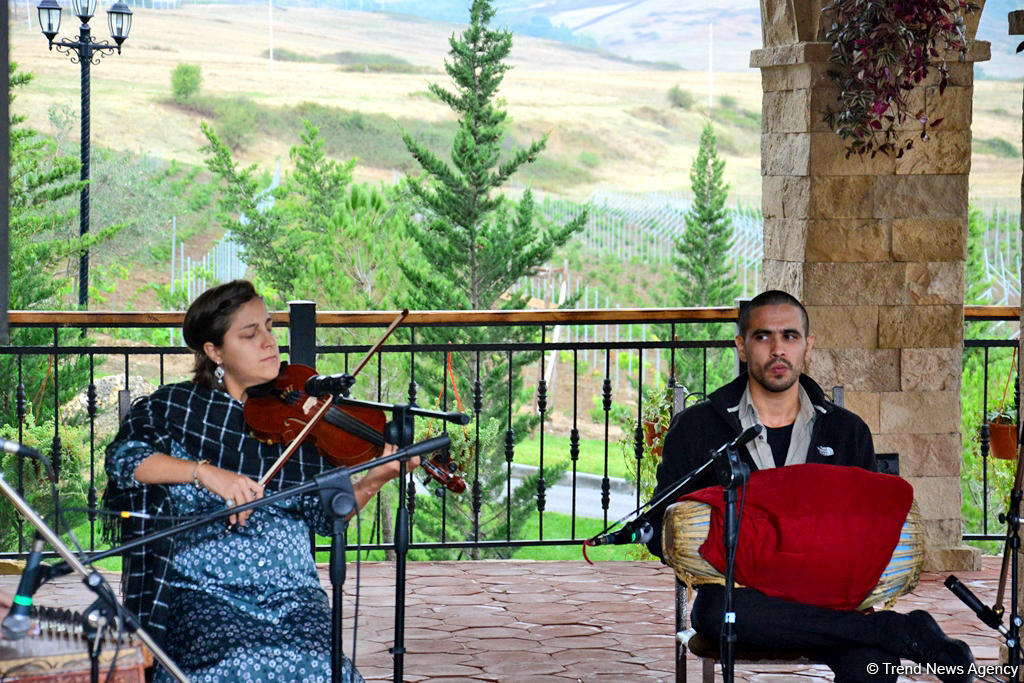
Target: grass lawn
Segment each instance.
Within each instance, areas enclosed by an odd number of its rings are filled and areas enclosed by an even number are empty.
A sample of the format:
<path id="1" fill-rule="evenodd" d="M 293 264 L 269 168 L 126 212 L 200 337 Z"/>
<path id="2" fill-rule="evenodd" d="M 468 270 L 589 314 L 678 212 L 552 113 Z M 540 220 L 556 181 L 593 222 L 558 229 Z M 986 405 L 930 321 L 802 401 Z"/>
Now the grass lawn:
<path id="1" fill-rule="evenodd" d="M 580 451 L 577 463 L 577 471 L 604 475 L 604 441 L 599 439 L 581 439 L 579 445 Z M 545 465 L 557 462 L 569 462 L 570 441 L 568 436 L 544 435 Z M 534 435 L 516 445 L 514 462 L 527 465 L 539 466 L 540 439 Z M 608 476 L 613 477 L 630 479 L 622 453 L 620 443 L 610 442 L 608 446 Z"/>
<path id="2" fill-rule="evenodd" d="M 546 561 L 561 560 L 582 560 L 582 540 L 601 532 L 605 527 L 600 519 L 577 518 L 575 537 L 580 540 L 571 544 L 562 546 L 541 546 L 520 548 L 514 552 L 513 559 Z M 640 546 L 604 546 L 588 549 L 588 555 L 592 561 L 620 561 L 641 559 L 639 554 Z M 563 539 L 572 537 L 571 516 L 546 511 L 544 515 L 544 535 L 546 539 Z M 536 516 L 531 516 L 519 535 L 526 538 L 537 538 L 539 534 L 539 524 Z M 361 552 L 361 559 L 365 561 L 384 561 L 384 551 Z M 409 554 L 409 561 L 430 560 L 425 551 L 413 549 Z M 367 515 L 362 521 L 364 543 L 368 540 L 373 519 Z M 329 552 L 317 552 L 316 562 L 329 562 Z M 355 528 L 350 526 L 349 541 L 355 543 Z M 349 551 L 347 555 L 349 563 L 356 559 L 355 551 Z M 318 537 L 318 544 L 329 545 L 329 539 Z"/>
<path id="3" fill-rule="evenodd" d="M 516 559 L 546 561 L 583 560 L 581 548 L 582 540 L 599 533 L 605 528 L 601 519 L 576 518 L 575 536 L 579 541 L 568 545 L 527 547 L 517 549 L 512 557 Z M 594 561 L 620 561 L 641 559 L 640 546 L 604 546 L 587 549 L 590 559 Z M 566 539 L 573 535 L 570 516 L 551 512 L 544 512 L 544 538 L 549 539 Z M 539 519 L 534 515 L 529 519 L 520 533 L 520 537 L 535 538 L 539 536 Z M 101 569 L 114 572 L 121 572 L 121 557 L 110 557 L 98 561 L 94 564 Z M 76 537 L 86 550 L 90 536 L 89 525 L 87 521 L 74 529 Z M 374 519 L 372 515 L 362 515 L 362 542 L 369 542 Z M 384 561 L 384 551 L 373 551 L 361 554 L 364 561 Z M 409 555 L 409 561 L 430 560 L 423 550 L 412 550 Z M 325 563 L 329 561 L 329 552 L 317 552 L 316 561 Z M 357 541 L 354 525 L 349 528 L 349 542 L 353 544 Z M 318 545 L 329 545 L 331 539 L 317 536 Z M 97 527 L 97 551 L 108 547 L 99 541 L 100 531 Z M 347 556 L 350 563 L 356 559 L 355 551 L 348 551 Z"/>
<path id="4" fill-rule="evenodd" d="M 88 520 L 73 529 L 73 532 L 78 541 L 87 552 L 89 550 L 90 532 L 90 526 Z M 122 567 L 122 562 L 120 556 L 115 556 L 96 561 L 94 565 L 99 569 L 116 572 L 120 572 Z M 97 526 L 95 531 L 97 551 L 109 548 L 109 545 L 101 542 L 101 528 L 97 519 Z M 66 535 L 63 540 L 68 541 Z M 69 542 L 69 547 L 74 548 Z"/>

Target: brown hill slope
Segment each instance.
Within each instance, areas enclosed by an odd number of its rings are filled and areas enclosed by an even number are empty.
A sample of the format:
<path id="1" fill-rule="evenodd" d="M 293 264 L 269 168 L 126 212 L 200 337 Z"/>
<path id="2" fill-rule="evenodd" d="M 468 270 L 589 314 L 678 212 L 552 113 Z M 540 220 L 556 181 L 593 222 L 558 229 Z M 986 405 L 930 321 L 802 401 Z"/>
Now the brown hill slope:
<path id="1" fill-rule="evenodd" d="M 308 101 L 352 111 L 426 120 L 451 120 L 447 109 L 424 95 L 428 81 L 448 82 L 441 70 L 449 38 L 460 26 L 391 15 L 311 9 L 274 9 L 273 47 L 316 58 L 342 51 L 391 54 L 435 73 L 352 73 L 328 63 L 275 61 L 272 68 L 265 56 L 271 34 L 266 6 L 194 6 L 177 10 L 135 10 L 133 29 L 122 54 L 108 57 L 92 69 L 92 140 L 95 145 L 140 151 L 189 162 L 201 161 L 199 117 L 170 103 L 169 75 L 177 63 L 188 62 L 202 65 L 203 93 L 226 96 L 241 95 L 267 107 L 287 107 Z M 500 95 L 507 101 L 514 134 L 519 140 L 550 133 L 548 158 L 559 167 L 557 185 L 544 188 L 581 198 L 600 185 L 633 190 L 660 190 L 685 188 L 699 130 L 706 118 L 707 73 L 653 70 L 547 41 L 516 36 L 512 64 Z M 77 112 L 79 99 L 78 67 L 56 52 L 48 52 L 39 30 L 27 28 L 23 9 L 11 19 L 11 58 L 37 77 L 17 98 L 13 109 L 27 114 L 31 126 L 53 133 L 47 110 L 61 104 Z M 714 75 L 714 92 L 735 98 L 733 108 L 745 116 L 715 115 L 727 161 L 727 176 L 734 192 L 752 196 L 760 193 L 759 130 L 749 124 L 759 115 L 761 96 L 757 71 Z M 983 81 L 976 89 L 975 137 L 1002 138 L 1019 147 L 1019 119 L 1007 114 L 1019 110 L 1019 90 Z M 976 158 L 975 185 L 990 194 L 1011 196 L 1018 191 L 1020 160 L 990 155 Z M 261 130 L 237 156 L 271 169 L 276 158 L 287 164 L 287 149 L 297 142 L 298 131 Z M 676 84 L 693 94 L 697 105 L 686 111 L 670 106 L 666 93 Z M 393 169 L 359 164 L 362 176 L 392 180 Z M 107 34 L 102 12 L 94 21 L 99 38 Z M 65 15 L 64 36 L 76 22 Z"/>

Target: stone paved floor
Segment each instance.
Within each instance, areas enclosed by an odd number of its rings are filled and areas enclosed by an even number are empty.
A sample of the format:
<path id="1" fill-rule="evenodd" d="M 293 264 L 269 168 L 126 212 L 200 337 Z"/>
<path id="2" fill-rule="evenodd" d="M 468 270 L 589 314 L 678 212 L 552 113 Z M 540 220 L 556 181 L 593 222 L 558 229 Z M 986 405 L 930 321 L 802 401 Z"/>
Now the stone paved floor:
<path id="1" fill-rule="evenodd" d="M 412 563 L 408 566 L 405 679 L 409 681 L 596 681 L 673 680 L 673 576 L 667 568 L 652 562 L 610 562 L 589 566 L 581 562 L 486 561 L 482 562 Z M 368 680 L 391 680 L 392 660 L 388 650 L 394 638 L 394 569 L 388 563 L 362 564 L 356 660 L 359 668 Z M 941 584 L 947 574 L 926 574 L 915 592 L 900 599 L 897 610 L 928 609 L 948 633 L 968 641 L 979 664 L 994 665 L 998 659 L 999 635 L 984 625 Z M 738 667 L 736 680 L 754 683 L 832 680 L 824 667 Z M 74 577 L 66 577 L 40 589 L 36 602 L 79 609 L 91 602 L 91 595 Z M 994 601 L 1000 558 L 985 558 L 983 571 L 957 574 L 988 606 Z M 351 655 L 356 566 L 348 565 L 345 650 Z M 0 576 L 0 586 L 11 591 L 16 586 L 18 576 Z M 687 680 L 700 680 L 698 663 L 691 658 Z M 925 676 L 907 676 L 901 681 L 936 680 Z M 321 570 L 322 581 L 327 585 L 326 570 Z"/>

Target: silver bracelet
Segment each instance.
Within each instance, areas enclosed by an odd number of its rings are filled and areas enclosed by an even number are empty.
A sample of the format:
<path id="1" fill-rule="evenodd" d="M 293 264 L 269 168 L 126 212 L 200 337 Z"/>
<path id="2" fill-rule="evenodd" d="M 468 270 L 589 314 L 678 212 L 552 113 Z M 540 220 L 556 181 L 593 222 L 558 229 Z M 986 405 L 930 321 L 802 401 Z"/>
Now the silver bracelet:
<path id="1" fill-rule="evenodd" d="M 194 486 L 198 489 L 204 488 L 198 478 L 198 472 L 201 466 L 205 464 L 209 464 L 209 459 L 201 459 L 196 465 L 193 471 L 192 476 Z"/>

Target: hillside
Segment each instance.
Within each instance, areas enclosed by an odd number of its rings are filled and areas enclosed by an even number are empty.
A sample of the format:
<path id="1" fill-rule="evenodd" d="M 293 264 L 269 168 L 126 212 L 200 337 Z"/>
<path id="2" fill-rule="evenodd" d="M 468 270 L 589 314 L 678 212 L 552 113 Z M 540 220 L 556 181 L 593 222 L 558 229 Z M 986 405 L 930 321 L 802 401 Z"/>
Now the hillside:
<path id="1" fill-rule="evenodd" d="M 498 18 L 511 26 L 540 29 L 532 35 L 550 35 L 589 43 L 622 57 L 674 64 L 690 70 L 706 70 L 708 62 L 709 24 L 713 25 L 713 66 L 714 70 L 743 71 L 748 68 L 750 51 L 761 47 L 760 7 L 755 0 L 721 0 L 712 4 L 696 0 L 497 0 Z M 1007 36 L 1007 12 L 1024 7 L 1020 0 L 988 0 L 984 6 L 978 38 L 992 43 L 992 60 L 982 66 L 985 74 L 1000 78 L 1020 78 L 1024 73 L 1024 64 L 1014 51 L 1021 38 Z M 427 17 L 444 17 L 451 21 L 462 21 L 466 13 L 457 0 L 376 0 L 375 4 L 385 10 L 394 10 Z"/>
<path id="2" fill-rule="evenodd" d="M 274 49 L 317 58 L 343 51 L 391 54 L 428 73 L 367 73 L 346 71 L 331 63 L 268 61 L 267 7 L 223 6 L 160 10 L 136 9 L 132 32 L 121 55 L 110 56 L 92 68 L 92 144 L 133 150 L 192 163 L 201 162 L 201 117 L 170 102 L 169 74 L 179 62 L 201 64 L 203 94 L 225 98 L 242 97 L 261 107 L 281 109 L 309 102 L 339 111 L 391 117 L 389 145 L 400 139 L 399 119 L 413 119 L 424 123 L 452 121 L 450 112 L 426 94 L 429 81 L 448 82 L 442 71 L 448 38 L 459 26 L 373 13 L 300 9 L 274 10 Z M 688 171 L 704 116 L 699 104 L 689 111 L 671 107 L 666 95 L 675 84 L 692 92 L 697 103 L 706 101 L 706 75 L 648 68 L 542 40 L 517 36 L 501 96 L 508 102 L 513 136 L 522 141 L 550 134 L 545 163 L 559 165 L 542 188 L 582 199 L 601 184 L 636 190 L 673 189 L 688 185 Z M 78 69 L 63 56 L 46 50 L 44 38 L 35 30 L 27 30 L 23 16 L 11 27 L 11 58 L 37 78 L 17 96 L 13 109 L 28 115 L 30 125 L 53 134 L 49 108 L 64 105 L 77 113 L 79 98 Z M 759 194 L 759 140 L 756 127 L 724 125 L 722 135 L 729 149 L 728 175 L 734 189 L 747 194 Z M 299 127 L 283 131 L 256 121 L 251 142 L 237 152 L 240 160 L 272 168 L 275 158 L 287 162 L 287 150 L 296 143 Z M 760 98 L 757 73 L 723 74 L 720 91 L 735 93 L 737 109 L 759 116 Z M 398 166 L 372 167 L 360 162 L 360 175 L 391 181 Z M 337 150 L 338 156 L 352 156 L 355 150 Z"/>
<path id="3" fill-rule="evenodd" d="M 294 120 L 297 106 L 307 101 L 343 117 L 378 116 L 378 123 L 348 147 L 331 150 L 339 157 L 360 156 L 359 176 L 389 181 L 410 169 L 400 145 L 401 126 L 414 124 L 425 131 L 438 122 L 437 145 L 446 146 L 444 127 L 451 128 L 451 113 L 426 93 L 428 82 L 448 83 L 442 70 L 448 39 L 459 25 L 385 14 L 292 8 L 274 10 L 274 50 L 320 59 L 345 51 L 355 54 L 384 54 L 405 61 L 415 73 L 346 72 L 339 64 L 267 60 L 269 26 L 265 6 L 226 6 L 195 6 L 174 10 L 136 9 L 133 29 L 121 55 L 110 56 L 92 68 L 92 144 L 192 163 L 202 161 L 200 123 L 206 117 L 170 102 L 169 75 L 177 63 L 188 62 L 202 65 L 202 94 L 223 99 L 240 98 L 259 110 L 249 124 L 248 141 L 236 151 L 239 160 L 272 169 L 276 159 L 288 164 L 288 149 L 297 142 L 298 124 L 274 127 L 274 119 Z M 582 200 L 598 187 L 643 191 L 685 188 L 698 133 L 707 116 L 707 73 L 663 70 L 544 40 L 517 36 L 501 96 L 507 101 L 514 138 L 521 143 L 548 133 L 548 150 L 527 180 L 544 190 Z M 994 81 L 978 81 L 975 91 L 975 139 L 990 141 L 976 148 L 972 185 L 985 196 L 1016 196 L 1020 177 L 1019 90 Z M 714 73 L 714 117 L 727 162 L 726 175 L 734 194 L 760 195 L 759 124 L 761 95 L 757 71 Z M 13 110 L 27 114 L 31 126 L 52 134 L 54 108 L 72 112 L 71 139 L 77 138 L 78 68 L 57 52 L 47 51 L 42 35 L 25 27 L 24 7 L 11 23 L 11 58 L 37 78 L 17 96 Z M 666 95 L 676 84 L 693 96 L 694 104 L 688 111 L 671 105 Z M 717 97 L 727 92 L 730 98 L 725 108 Z M 282 110 L 291 115 L 267 117 Z M 391 153 L 377 153 L 385 145 Z"/>

